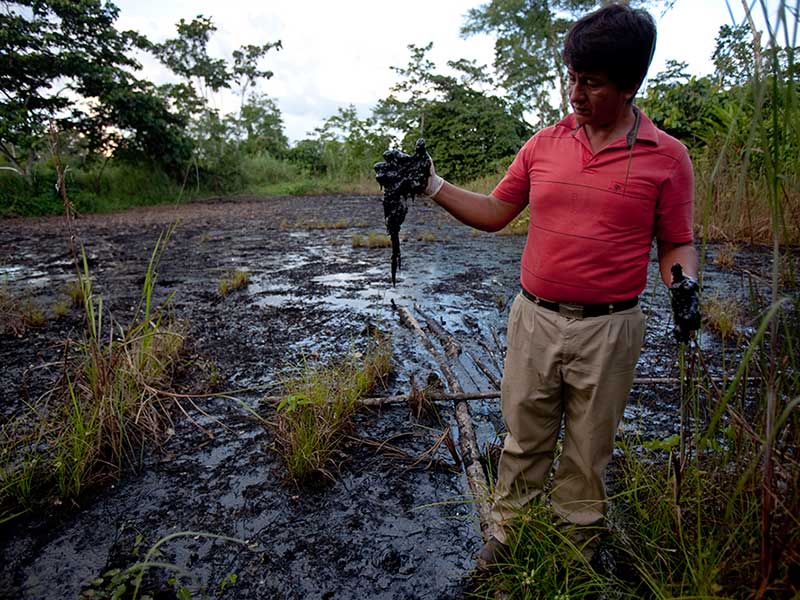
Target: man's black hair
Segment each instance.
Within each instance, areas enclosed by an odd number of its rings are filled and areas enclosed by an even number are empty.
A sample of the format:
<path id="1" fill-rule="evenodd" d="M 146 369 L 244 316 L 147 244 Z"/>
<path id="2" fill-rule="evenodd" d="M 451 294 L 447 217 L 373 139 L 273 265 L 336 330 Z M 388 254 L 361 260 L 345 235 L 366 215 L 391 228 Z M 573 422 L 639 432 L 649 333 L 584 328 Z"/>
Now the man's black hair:
<path id="1" fill-rule="evenodd" d="M 563 53 L 564 63 L 576 71 L 603 72 L 621 90 L 637 90 L 646 75 L 655 48 L 656 36 L 656 25 L 651 15 L 645 10 L 631 8 L 623 4 L 611 4 L 583 17 L 574 24 L 566 36 Z"/>

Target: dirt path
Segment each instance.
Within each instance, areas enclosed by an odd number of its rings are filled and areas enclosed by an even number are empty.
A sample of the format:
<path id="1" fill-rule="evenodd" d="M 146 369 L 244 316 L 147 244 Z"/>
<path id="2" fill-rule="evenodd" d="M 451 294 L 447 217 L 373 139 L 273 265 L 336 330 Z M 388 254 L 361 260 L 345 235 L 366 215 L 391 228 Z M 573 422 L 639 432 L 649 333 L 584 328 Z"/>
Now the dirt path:
<path id="1" fill-rule="evenodd" d="M 270 450 L 270 435 L 231 402 L 216 399 L 203 402 L 203 409 L 226 425 L 197 416 L 214 434 L 213 440 L 183 420 L 163 448 L 147 457 L 145 468 L 71 510 L 20 520 L 0 530 L 0 598 L 75 598 L 86 583 L 110 567 L 129 564 L 139 534 L 143 549 L 164 535 L 179 531 L 204 531 L 247 540 L 249 548 L 192 536 L 169 544 L 164 556 L 192 572 L 211 598 L 460 598 L 481 538 L 471 505 L 462 501 L 467 487 L 461 475 L 440 469 L 414 468 L 354 441 L 342 455 L 337 482 L 311 491 L 282 485 L 283 467 Z M 413 204 L 403 231 L 403 269 L 393 290 L 389 282 L 389 248 L 352 248 L 351 237 L 384 230 L 379 198 L 343 197 L 220 200 L 84 217 L 77 222 L 90 259 L 95 285 L 114 315 L 122 321 L 137 301 L 147 261 L 160 231 L 179 219 L 160 270 L 156 293 L 161 300 L 174 291 L 174 314 L 187 322 L 198 364 L 215 365 L 229 389 L 263 385 L 266 394 L 302 357 L 328 359 L 356 347 L 374 325 L 393 333 L 395 371 L 387 393 L 406 393 L 411 377 L 424 382 L 437 368 L 410 331 L 401 327 L 392 303 L 412 308 L 416 303 L 463 343 L 464 350 L 454 366 L 466 391 L 493 389 L 490 379 L 470 358 L 475 356 L 499 377 L 507 309 L 517 290 L 519 257 L 525 238 L 476 234 L 425 202 Z M 0 220 L 0 282 L 11 294 L 49 307 L 73 278 L 61 219 Z M 25 400 L 34 400 L 55 381 L 61 340 L 81 327 L 78 313 L 20 335 L 0 335 L 0 419 L 19 413 Z M 437 434 L 413 419 L 405 407 L 361 412 L 356 428 L 358 435 L 392 442 L 413 455 L 429 447 Z M 653 285 L 642 298 L 650 320 L 638 375 L 665 378 L 676 373 L 663 287 Z M 673 388 L 637 385 L 623 427 L 663 437 L 677 430 Z M 754 248 L 745 254 L 749 271 L 722 271 L 710 264 L 706 274 L 706 289 L 746 298 L 749 280 L 761 287 L 760 271 L 767 268 L 766 254 Z M 497 400 L 472 404 L 480 442 L 493 441 L 502 428 Z M 220 277 L 231 268 L 247 269 L 253 277 L 249 287 L 221 299 L 215 290 Z M 713 354 L 718 340 L 709 334 L 700 342 Z M 221 582 L 236 573 L 236 583 L 220 590 Z M 260 393 L 240 396 L 256 407 Z"/>

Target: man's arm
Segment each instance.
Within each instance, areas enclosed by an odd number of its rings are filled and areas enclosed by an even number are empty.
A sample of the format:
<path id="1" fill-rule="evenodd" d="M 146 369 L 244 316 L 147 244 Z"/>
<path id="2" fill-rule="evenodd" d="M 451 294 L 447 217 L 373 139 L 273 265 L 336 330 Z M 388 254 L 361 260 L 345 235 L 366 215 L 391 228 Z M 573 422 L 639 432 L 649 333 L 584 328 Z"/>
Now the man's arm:
<path id="1" fill-rule="evenodd" d="M 461 222 L 472 227 L 480 230 L 492 232 L 499 231 L 514 219 L 523 209 L 525 205 L 519 205 L 504 201 L 491 195 L 485 195 L 469 191 L 445 181 L 433 198 L 436 202 Z"/>
<path id="2" fill-rule="evenodd" d="M 697 279 L 698 261 L 696 250 L 692 242 L 678 244 L 659 240 L 657 243 L 660 272 L 664 282 L 669 288 L 672 284 L 672 279 L 671 268 L 673 264 L 678 263 L 682 266 L 683 273 L 687 276 Z"/>

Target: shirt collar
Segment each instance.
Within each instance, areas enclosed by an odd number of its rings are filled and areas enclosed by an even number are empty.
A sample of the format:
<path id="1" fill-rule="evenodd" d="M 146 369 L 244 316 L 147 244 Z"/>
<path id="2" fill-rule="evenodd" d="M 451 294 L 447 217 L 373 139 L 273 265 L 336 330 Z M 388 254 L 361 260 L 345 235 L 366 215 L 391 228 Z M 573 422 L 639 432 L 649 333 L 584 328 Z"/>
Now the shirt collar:
<path id="1" fill-rule="evenodd" d="M 633 108 L 636 119 L 633 126 L 626 136 L 626 142 L 629 149 L 635 142 L 648 142 L 654 144 L 658 144 L 658 131 L 656 127 L 653 123 L 635 104 Z M 580 128 L 574 114 L 570 114 L 559 122 L 556 126 L 565 127 L 576 133 Z"/>

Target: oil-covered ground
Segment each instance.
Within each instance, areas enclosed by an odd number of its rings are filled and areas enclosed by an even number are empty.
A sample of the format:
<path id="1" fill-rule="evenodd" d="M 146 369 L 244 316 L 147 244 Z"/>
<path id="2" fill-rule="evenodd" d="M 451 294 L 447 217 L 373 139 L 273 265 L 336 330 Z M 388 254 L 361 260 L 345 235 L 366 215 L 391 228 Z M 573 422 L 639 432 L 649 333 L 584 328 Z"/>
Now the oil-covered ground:
<path id="1" fill-rule="evenodd" d="M 128 473 L 118 484 L 90 495 L 77 506 L 55 506 L 46 514 L 27 515 L 0 527 L 0 597 L 20 599 L 73 599 L 103 572 L 130 564 L 160 537 L 182 531 L 211 533 L 241 539 L 246 546 L 188 534 L 164 545 L 162 558 L 194 575 L 193 590 L 222 598 L 462 598 L 481 538 L 464 476 L 441 466 L 451 460 L 445 450 L 436 455 L 440 461 L 418 463 L 359 440 L 386 442 L 413 458 L 431 446 L 442 429 L 417 421 L 403 404 L 361 411 L 352 438 L 337 460 L 336 480 L 308 489 L 289 485 L 269 432 L 232 400 L 214 398 L 195 401 L 208 417 L 189 407 L 190 414 L 211 436 L 179 414 L 164 446 L 150 450 L 140 471 Z M 268 415 L 259 398 L 279 391 L 279 383 L 300 361 L 330 360 L 360 347 L 375 326 L 392 334 L 394 371 L 383 394 L 407 393 L 411 379 L 425 383 L 439 368 L 412 333 L 401 325 L 395 306 L 433 318 L 462 344 L 462 353 L 451 361 L 465 391 L 491 390 L 500 374 L 508 306 L 518 290 L 518 262 L 525 237 L 474 233 L 428 202 L 417 200 L 403 228 L 403 261 L 396 288 L 390 285 L 389 248 L 353 248 L 352 237 L 384 230 L 380 197 L 334 197 L 217 200 L 81 217 L 76 224 L 88 256 L 94 284 L 111 314 L 122 323 L 137 303 L 149 257 L 158 236 L 170 223 L 179 222 L 160 266 L 156 295 L 161 301 L 173 293 L 173 315 L 187 323 L 190 366 L 179 383 L 185 391 L 201 389 L 212 373 L 220 390 L 252 389 L 234 395 Z M 6 295 L 47 308 L 59 299 L 74 276 L 63 218 L 0 220 L 0 282 Z M 641 299 L 649 317 L 646 339 L 636 383 L 622 429 L 663 438 L 677 431 L 677 385 L 651 381 L 676 376 L 677 368 L 666 294 L 651 265 L 650 285 Z M 0 419 L 10 419 L 57 382 L 64 339 L 81 334 L 81 315 L 74 310 L 62 319 L 50 318 L 44 326 L 0 334 Z M 743 306 L 751 294 L 766 292 L 769 254 L 761 248 L 740 249 L 733 267 L 721 268 L 713 262 L 722 247 L 711 245 L 705 272 L 705 293 L 738 298 Z M 471 403 L 480 443 L 494 442 L 502 431 L 498 400 Z M 251 285 L 221 298 L 217 281 L 232 268 L 248 270 Z M 714 333 L 704 333 L 699 342 L 711 370 L 721 367 L 721 344 Z M 453 421 L 447 404 L 439 407 L 445 420 Z"/>

